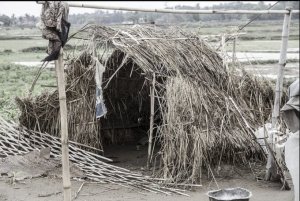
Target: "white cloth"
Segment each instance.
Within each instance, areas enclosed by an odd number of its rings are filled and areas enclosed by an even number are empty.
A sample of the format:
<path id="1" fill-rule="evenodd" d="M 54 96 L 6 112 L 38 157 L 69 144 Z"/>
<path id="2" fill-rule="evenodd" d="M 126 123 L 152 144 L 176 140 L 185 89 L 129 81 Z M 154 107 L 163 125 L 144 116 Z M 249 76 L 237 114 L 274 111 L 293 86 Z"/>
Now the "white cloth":
<path id="1" fill-rule="evenodd" d="M 271 131 L 272 133 L 272 125 L 271 123 L 267 123 L 263 126 L 258 128 L 255 132 L 256 138 L 257 138 L 256 140 L 261 146 L 265 153 L 266 154 L 268 154 L 268 150 L 266 146 L 265 141 L 269 141 L 269 137 L 268 137 L 270 133 Z M 266 127 L 266 132 L 265 130 Z"/>
<path id="2" fill-rule="evenodd" d="M 107 112 L 107 109 L 104 103 L 104 100 L 102 88 L 101 86 L 102 82 L 103 74 L 105 70 L 105 66 L 102 65 L 99 61 L 97 57 L 93 57 L 93 59 L 95 63 L 95 67 L 96 73 L 95 73 L 96 91 L 96 117 L 97 119 L 103 117 L 101 116 L 105 116 Z"/>
<path id="3" fill-rule="evenodd" d="M 289 86 L 288 91 L 289 98 L 296 96 L 299 96 L 300 95 L 299 84 L 299 78 L 296 80 Z"/>
<path id="4" fill-rule="evenodd" d="M 299 118 L 300 107 L 299 90 L 299 79 L 298 79 L 295 81 L 289 86 L 288 91 L 288 102 L 282 107 L 281 112 L 282 110 L 282 115 L 287 125 L 287 126 L 291 132 L 295 132 L 299 130 L 300 129 Z"/>
<path id="5" fill-rule="evenodd" d="M 291 135 L 287 140 L 287 141 L 285 144 L 285 161 L 286 165 L 289 170 L 290 174 L 292 178 L 293 186 L 294 184 L 294 189 L 295 201 L 299 201 L 299 129 L 298 131 L 292 134 Z"/>

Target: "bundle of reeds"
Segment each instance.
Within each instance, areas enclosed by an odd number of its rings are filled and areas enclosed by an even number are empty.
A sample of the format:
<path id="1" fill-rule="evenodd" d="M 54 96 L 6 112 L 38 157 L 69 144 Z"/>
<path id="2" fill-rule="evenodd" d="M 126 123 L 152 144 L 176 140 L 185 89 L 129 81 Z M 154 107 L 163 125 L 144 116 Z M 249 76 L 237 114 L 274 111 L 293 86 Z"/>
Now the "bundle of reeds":
<path id="1" fill-rule="evenodd" d="M 99 125 L 95 117 L 95 79 L 94 81 L 95 67 L 92 63 L 91 56 L 84 53 L 78 58 L 74 58 L 67 63 L 66 89 L 68 113 L 68 125 L 70 140 L 86 144 L 90 146 L 102 149 L 101 140 L 98 134 L 99 132 Z M 60 121 L 59 120 L 59 106 L 58 93 L 56 89 L 55 91 L 49 92 L 47 91 L 36 97 L 29 96 L 24 98 L 17 97 L 16 101 L 22 113 L 19 118 L 20 124 L 25 126 L 30 129 L 50 133 L 54 136 L 59 136 Z"/>
<path id="2" fill-rule="evenodd" d="M 229 70 L 224 67 L 221 57 L 201 39 L 193 34 L 181 31 L 179 28 L 167 30 L 149 26 L 137 26 L 121 28 L 111 28 L 103 26 L 90 25 L 85 27 L 79 34 L 83 37 L 87 37 L 87 45 L 80 57 L 70 61 L 67 69 L 67 94 L 69 130 L 71 140 L 101 148 L 101 132 L 99 132 L 99 125 L 95 119 L 95 105 L 94 98 L 95 94 L 94 69 L 91 56 L 96 52 L 99 60 L 106 68 L 106 76 L 103 82 L 104 97 L 106 102 L 111 103 L 108 116 L 119 116 L 120 120 L 130 119 L 127 115 L 137 112 L 136 108 L 141 108 L 139 103 L 149 104 L 147 93 L 154 72 L 156 76 L 155 89 L 155 117 L 160 121 L 154 126 L 157 130 L 157 137 L 161 143 L 162 170 L 161 175 L 173 182 L 186 181 L 197 182 L 201 176 L 203 168 L 210 170 L 216 165 L 220 165 L 223 161 L 242 164 L 250 157 L 262 158 L 261 149 L 254 139 L 254 130 L 263 124 L 269 118 L 274 94 L 269 82 L 255 77 L 244 71 Z M 34 98 L 17 99 L 22 112 L 20 119 L 20 123 L 28 128 L 47 132 L 53 135 L 58 135 L 58 100 L 56 91 L 50 94 L 43 94 Z M 121 81 L 117 77 L 140 80 L 129 84 L 116 84 Z M 149 106 L 141 112 L 145 118 L 149 117 Z M 116 98 L 121 93 L 126 99 Z M 136 100 L 138 94 L 145 99 Z M 134 84 L 137 86 L 135 91 Z"/>
<path id="3" fill-rule="evenodd" d="M 172 78 L 166 83 L 166 98 L 163 116 L 164 121 L 161 127 L 160 135 L 162 143 L 162 156 L 163 166 L 162 173 L 164 177 L 177 182 L 181 181 L 198 182 L 204 169 L 209 171 L 209 174 L 213 174 L 212 169 L 225 163 L 234 164 L 246 164 L 250 157 L 262 159 L 261 148 L 255 141 L 254 131 L 257 126 L 262 124 L 266 121 L 271 110 L 271 100 L 273 96 L 273 92 L 270 87 L 268 92 L 261 89 L 263 83 L 248 75 L 243 76 L 245 77 L 231 76 L 231 83 L 223 89 L 217 86 L 206 86 L 199 83 L 192 83 L 180 76 Z"/>

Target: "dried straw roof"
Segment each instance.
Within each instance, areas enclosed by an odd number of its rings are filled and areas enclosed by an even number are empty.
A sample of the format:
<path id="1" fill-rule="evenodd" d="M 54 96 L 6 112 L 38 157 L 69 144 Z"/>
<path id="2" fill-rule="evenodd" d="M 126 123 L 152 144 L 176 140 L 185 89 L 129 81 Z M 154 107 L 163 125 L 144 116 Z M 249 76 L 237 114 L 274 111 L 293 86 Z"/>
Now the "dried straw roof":
<path id="1" fill-rule="evenodd" d="M 163 29 L 153 26 L 116 27 L 116 28 L 92 25 L 80 31 L 77 35 L 89 35 L 87 45 L 80 57 L 69 60 L 67 76 L 67 98 L 69 109 L 69 132 L 72 140 L 95 146 L 95 139 L 101 142 L 98 135 L 99 129 L 97 124 L 92 124 L 94 130 L 87 129 L 83 123 L 96 122 L 94 104 L 95 84 L 93 80 L 94 72 L 94 66 L 92 66 L 91 57 L 95 52 L 108 71 L 116 72 L 121 70 L 130 64 L 137 66 L 149 86 L 153 71 L 158 77 L 155 90 L 156 99 L 156 115 L 162 119 L 157 126 L 157 137 L 161 143 L 161 151 L 162 165 L 160 175 L 174 182 L 182 181 L 197 182 L 202 174 L 202 168 L 210 170 L 215 165 L 219 165 L 223 162 L 240 163 L 247 162 L 248 157 L 256 157 L 260 158 L 262 153 L 259 146 L 253 139 L 253 131 L 269 118 L 273 97 L 273 90 L 268 82 L 257 78 L 243 71 L 234 69 L 228 70 L 223 66 L 221 57 L 200 38 L 190 33 L 184 32 L 179 29 Z M 58 102 L 57 91 L 53 93 L 32 98 L 17 99 L 22 112 L 20 119 L 21 124 L 32 129 L 40 129 L 54 135 L 58 135 Z M 103 80 L 104 92 L 110 88 L 110 76 Z M 74 126 L 79 120 L 82 126 Z M 112 73 L 108 75 L 114 76 L 118 73 Z M 85 99 L 78 101 L 83 95 Z M 83 132 L 89 132 L 86 136 Z"/>
<path id="2" fill-rule="evenodd" d="M 89 38 L 93 41 L 97 41 L 102 48 L 105 46 L 110 45 L 122 52 L 126 53 L 127 59 L 132 59 L 146 74 L 153 72 L 157 73 L 159 75 L 175 75 L 179 73 L 182 75 L 190 76 L 194 79 L 199 79 L 203 80 L 202 77 L 197 77 L 199 70 L 209 73 L 215 71 L 214 75 L 222 76 L 226 73 L 225 69 L 221 68 L 222 62 L 221 57 L 203 41 L 198 37 L 190 33 L 184 32 L 177 29 L 164 29 L 156 27 L 135 25 L 134 27 L 115 28 L 100 26 L 90 26 L 85 29 L 89 34 Z M 210 76 L 205 73 L 200 76 Z M 205 67 L 205 71 L 201 70 Z"/>

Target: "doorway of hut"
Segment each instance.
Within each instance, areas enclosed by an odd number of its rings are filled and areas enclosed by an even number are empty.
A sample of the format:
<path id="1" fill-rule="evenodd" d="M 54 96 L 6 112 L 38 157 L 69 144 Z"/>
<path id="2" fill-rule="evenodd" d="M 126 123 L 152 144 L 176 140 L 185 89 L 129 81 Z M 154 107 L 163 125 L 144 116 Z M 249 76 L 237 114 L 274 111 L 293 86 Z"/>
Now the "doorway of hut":
<path id="1" fill-rule="evenodd" d="M 99 122 L 101 139 L 104 152 L 104 156 L 114 160 L 115 165 L 130 169 L 136 169 L 146 166 L 148 151 L 148 139 L 150 124 L 150 86 L 152 81 L 148 78 L 144 71 L 129 58 L 121 51 L 115 51 L 108 61 L 106 63 L 106 69 L 103 75 L 103 81 L 102 85 L 105 104 L 107 109 L 107 113 L 105 118 L 101 118 Z M 160 121 L 159 118 L 154 118 L 154 125 L 159 125 Z M 159 148 L 159 144 L 153 149 L 155 154 Z M 156 128 L 153 131 L 153 137 L 156 138 Z M 158 106 L 154 105 L 157 111 Z M 153 102 L 157 104 L 157 100 Z M 158 110 L 155 117 L 157 117 Z"/>

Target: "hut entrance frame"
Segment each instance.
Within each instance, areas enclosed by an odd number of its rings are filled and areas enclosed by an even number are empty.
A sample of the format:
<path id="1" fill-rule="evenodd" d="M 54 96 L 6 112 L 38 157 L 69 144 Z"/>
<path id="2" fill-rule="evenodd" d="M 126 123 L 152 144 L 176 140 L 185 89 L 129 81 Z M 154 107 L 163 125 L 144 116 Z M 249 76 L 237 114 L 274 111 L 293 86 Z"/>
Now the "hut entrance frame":
<path id="1" fill-rule="evenodd" d="M 272 129 L 276 130 L 276 126 L 278 122 L 278 118 L 280 117 L 280 102 L 282 94 L 283 82 L 284 68 L 286 64 L 287 47 L 288 41 L 291 16 L 292 13 L 299 13 L 299 10 L 291 10 L 291 8 L 286 8 L 286 10 L 180 10 L 162 9 L 140 8 L 124 7 L 110 6 L 98 5 L 91 3 L 86 3 L 82 4 L 76 3 L 68 3 L 69 7 L 76 7 L 100 9 L 133 11 L 148 12 L 170 13 L 183 14 L 284 14 L 284 18 L 282 34 L 280 54 L 278 66 L 278 71 L 276 84 L 274 106 L 272 114 Z M 66 124 L 61 124 L 61 139 L 63 154 L 62 152 L 63 167 L 64 201 L 71 200 L 71 188 L 69 171 L 68 152 L 68 132 L 67 134 Z M 63 80 L 62 59 L 55 63 L 55 67 L 57 70 L 58 90 L 60 93 L 60 103 L 62 107 L 66 104 L 65 89 Z M 151 163 L 152 143 L 152 138 L 154 102 L 153 87 L 155 83 L 155 74 L 153 74 L 153 84 L 150 96 L 151 111 L 150 120 L 150 131 L 148 149 L 148 158 L 147 167 Z M 276 160 L 272 154 L 268 154 L 267 170 L 265 179 L 270 180 L 276 166 L 275 165 Z M 272 132 L 270 135 L 269 142 L 271 151 L 272 153 L 275 148 L 276 139 Z M 67 122 L 67 111 L 61 113 L 61 118 L 62 122 Z M 43 1 L 37 1 L 38 4 L 43 4 Z"/>

